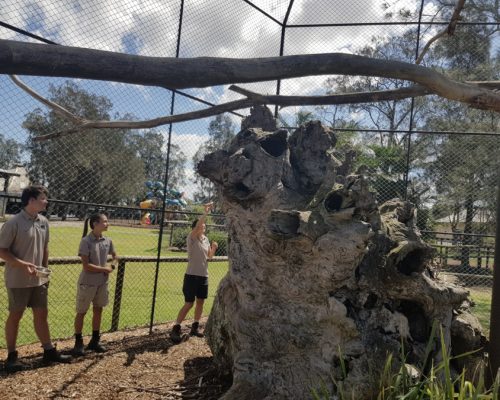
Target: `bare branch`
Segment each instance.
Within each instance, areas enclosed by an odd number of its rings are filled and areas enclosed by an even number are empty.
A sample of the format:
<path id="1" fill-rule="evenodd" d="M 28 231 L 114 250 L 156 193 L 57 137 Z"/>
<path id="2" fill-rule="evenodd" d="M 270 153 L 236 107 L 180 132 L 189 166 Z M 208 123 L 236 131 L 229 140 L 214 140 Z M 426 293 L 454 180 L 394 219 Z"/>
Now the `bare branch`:
<path id="1" fill-rule="evenodd" d="M 476 86 L 454 81 L 430 68 L 398 61 L 383 60 L 348 54 L 334 53 L 246 59 L 235 59 L 206 57 L 182 59 L 137 56 L 90 49 L 19 42 L 0 39 L 0 73 L 66 77 L 93 79 L 156 86 L 174 89 L 193 87 L 202 87 L 234 83 L 246 83 L 309 76 L 342 74 L 340 75 L 370 76 L 406 80 L 416 83 L 445 98 L 466 103 L 476 108 L 500 111 L 500 94 Z"/>
<path id="2" fill-rule="evenodd" d="M 428 41 L 424 47 L 421 53 L 418 57 L 415 63 L 420 64 L 424 56 L 430 47 L 433 42 L 446 35 L 451 36 L 454 34 L 458 21 L 461 19 L 460 14 L 465 4 L 465 0 L 458 0 L 451 18 L 450 22 L 446 28 L 442 31 L 437 34 Z"/>
<path id="3" fill-rule="evenodd" d="M 11 75 L 11 79 L 21 88 L 33 97 L 53 110 L 62 117 L 73 122 L 76 126 L 70 129 L 39 136 L 33 138 L 34 142 L 58 138 L 91 129 L 142 129 L 151 128 L 167 124 L 209 117 L 223 113 L 249 107 L 258 104 L 267 104 L 278 105 L 282 108 L 289 106 L 333 105 L 352 104 L 399 100 L 411 97 L 417 97 L 432 94 L 429 90 L 421 86 L 417 85 L 406 88 L 382 91 L 353 93 L 322 96 L 296 96 L 262 95 L 232 84 L 229 89 L 237 93 L 245 95 L 248 99 L 241 99 L 207 108 L 202 110 L 141 121 L 133 121 L 125 120 L 111 121 L 103 120 L 93 121 L 81 118 L 73 114 L 61 106 L 45 98 L 24 83 L 17 77 Z M 478 86 L 484 82 L 476 82 Z"/>
<path id="4" fill-rule="evenodd" d="M 498 81 L 468 81 L 467 83 L 474 85 L 476 85 L 487 89 L 492 90 L 500 91 L 500 82 Z"/>
<path id="5" fill-rule="evenodd" d="M 433 94 L 431 91 L 419 85 L 416 85 L 405 88 L 382 91 L 364 92 L 319 96 L 294 96 L 272 95 L 262 95 L 234 85 L 230 85 L 229 89 L 236 92 L 244 95 L 253 100 L 257 104 L 267 104 L 278 105 L 282 107 L 304 105 L 312 106 L 323 105 L 334 105 L 375 102 L 390 100 L 398 100 L 411 97 L 416 97 Z"/>
<path id="6" fill-rule="evenodd" d="M 462 10 L 465 4 L 465 0 L 458 0 L 453 13 L 449 24 L 447 28 L 447 32 L 451 37 L 454 33 L 458 22 L 461 18 L 460 13 Z"/>
<path id="7" fill-rule="evenodd" d="M 55 111 L 64 118 L 68 119 L 76 124 L 75 128 L 35 137 L 33 141 L 43 141 L 73 134 L 90 129 L 140 129 L 151 128 L 171 123 L 204 118 L 226 112 L 249 107 L 258 104 L 272 104 L 284 107 L 298 105 L 320 105 L 343 104 L 371 102 L 386 100 L 400 99 L 410 97 L 422 96 L 430 93 L 425 88 L 418 86 L 407 88 L 387 91 L 321 96 L 295 96 L 261 95 L 233 85 L 229 89 L 242 94 L 249 98 L 225 103 L 202 110 L 141 121 L 108 121 L 104 120 L 92 121 L 77 117 L 59 105 L 44 98 L 19 80 L 16 76 L 10 76 L 20 87 L 35 98 Z"/>
<path id="8" fill-rule="evenodd" d="M 205 109 L 176 115 L 161 117 L 155 119 L 140 121 L 128 121 L 124 120 L 114 121 L 107 121 L 103 120 L 97 121 L 86 121 L 81 124 L 76 126 L 72 129 L 57 132 L 45 135 L 33 137 L 33 141 L 43 141 L 58 138 L 91 129 L 143 129 L 156 127 L 167 124 L 192 120 L 208 117 L 226 112 L 249 107 L 255 103 L 251 100 L 247 99 L 243 99 L 222 104 Z"/>
<path id="9" fill-rule="evenodd" d="M 243 95 L 250 99 L 259 103 L 260 103 L 264 104 L 266 96 L 261 95 L 241 87 L 235 85 L 231 85 L 228 90 L 230 90 Z"/>
<path id="10" fill-rule="evenodd" d="M 444 30 L 440 32 L 431 38 L 426 44 L 423 49 L 421 53 L 418 57 L 415 62 L 416 64 L 420 64 L 422 61 L 424 56 L 430 48 L 431 44 L 447 34 L 447 30 L 445 28 Z"/>
<path id="11" fill-rule="evenodd" d="M 86 121 L 85 120 L 73 114 L 58 104 L 51 101 L 47 99 L 25 84 L 15 75 L 9 75 L 10 79 L 19 87 L 25 91 L 33 97 L 53 110 L 62 117 L 68 119 L 76 124 L 80 124 Z"/>

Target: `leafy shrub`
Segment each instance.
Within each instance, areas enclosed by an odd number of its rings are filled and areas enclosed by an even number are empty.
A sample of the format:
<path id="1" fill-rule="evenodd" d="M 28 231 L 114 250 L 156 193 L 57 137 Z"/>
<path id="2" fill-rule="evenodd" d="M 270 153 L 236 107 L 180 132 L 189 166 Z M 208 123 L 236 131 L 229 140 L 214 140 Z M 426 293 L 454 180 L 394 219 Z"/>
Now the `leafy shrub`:
<path id="1" fill-rule="evenodd" d="M 218 248 L 215 254 L 217 256 L 227 256 L 228 241 L 228 237 L 226 232 L 221 231 L 217 230 L 214 230 L 207 232 L 207 237 L 209 238 L 210 242 L 215 241 L 218 243 Z M 181 249 L 187 248 L 187 237 L 191 231 L 191 227 L 176 227 L 173 231 L 172 246 Z"/>
<path id="2" fill-rule="evenodd" d="M 182 249 L 186 248 L 187 244 L 187 237 L 191 230 L 191 228 L 189 227 L 175 227 L 173 230 L 171 245 L 180 249 Z"/>
<path id="3" fill-rule="evenodd" d="M 215 241 L 217 242 L 218 246 L 217 250 L 216 251 L 215 256 L 227 256 L 228 244 L 228 235 L 226 232 L 218 230 L 215 230 L 207 232 L 207 237 L 209 238 L 210 242 Z"/>

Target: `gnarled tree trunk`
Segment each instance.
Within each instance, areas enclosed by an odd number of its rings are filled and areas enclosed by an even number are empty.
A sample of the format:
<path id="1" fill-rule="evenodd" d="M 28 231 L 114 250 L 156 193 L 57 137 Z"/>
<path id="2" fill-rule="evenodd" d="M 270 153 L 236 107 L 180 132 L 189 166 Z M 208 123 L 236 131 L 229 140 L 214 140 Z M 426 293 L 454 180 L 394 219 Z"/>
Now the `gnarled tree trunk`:
<path id="1" fill-rule="evenodd" d="M 466 291 L 435 278 L 429 265 L 432 249 L 422 241 L 414 224 L 415 210 L 411 204 L 396 199 L 378 207 L 366 177 L 361 173 L 341 177 L 337 172 L 346 170 L 335 156 L 336 136 L 317 121 L 295 131 L 289 138 L 285 130 L 269 132 L 256 128 L 246 128 L 235 137 L 228 151 L 218 151 L 205 157 L 198 167 L 200 173 L 214 182 L 220 191 L 228 220 L 230 269 L 220 284 L 206 331 L 215 360 L 222 370 L 233 375 L 233 385 L 223 399 L 303 399 L 311 397 L 311 390 L 326 382 L 333 394 L 332 376 L 358 399 L 369 398 L 373 393 L 377 378 L 388 352 L 399 352 L 402 341 L 408 354 L 407 362 L 418 364 L 423 356 L 433 322 L 437 320 L 442 326 L 447 345 L 453 347 L 454 341 L 459 341 L 461 351 L 479 347 L 481 335 L 477 320 L 461 307 L 468 296 Z M 439 358 L 440 347 L 436 344 L 433 357 Z"/>

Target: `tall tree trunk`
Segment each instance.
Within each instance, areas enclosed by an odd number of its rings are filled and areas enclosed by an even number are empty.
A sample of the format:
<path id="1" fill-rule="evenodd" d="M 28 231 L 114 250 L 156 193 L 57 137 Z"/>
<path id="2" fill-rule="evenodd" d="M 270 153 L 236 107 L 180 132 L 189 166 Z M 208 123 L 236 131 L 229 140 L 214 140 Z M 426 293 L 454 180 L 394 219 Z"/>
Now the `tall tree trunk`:
<path id="1" fill-rule="evenodd" d="M 470 261 L 471 247 L 475 242 L 474 237 L 469 234 L 473 234 L 474 202 L 475 198 L 473 190 L 469 190 L 466 196 L 465 207 L 464 207 L 466 212 L 464 226 L 461 255 L 460 259 L 462 268 L 466 269 L 470 269 Z"/>
<path id="2" fill-rule="evenodd" d="M 455 355 L 455 343 L 464 344 L 458 351 L 480 347 L 481 330 L 477 320 L 462 305 L 468 295 L 465 290 L 435 278 L 428 263 L 433 250 L 421 240 L 414 223 L 414 209 L 411 204 L 395 200 L 378 207 L 366 177 L 359 174 L 340 177 L 335 173 L 340 164 L 334 157 L 335 135 L 317 122 L 311 122 L 288 137 L 286 131 L 265 132 L 255 128 L 248 128 L 239 133 L 228 148 L 206 156 L 198 166 L 199 174 L 213 180 L 222 195 L 223 209 L 228 219 L 230 268 L 228 274 L 220 283 L 206 330 L 214 358 L 221 371 L 233 375 L 233 385 L 222 399 L 304 399 L 312 397 L 312 391 L 325 384 L 332 395 L 336 391 L 331 378 L 342 384 L 346 398 L 366 399 L 374 397 L 377 387 L 377 377 L 388 351 L 398 355 L 403 342 L 408 362 L 421 367 L 433 321 L 440 322 L 447 350 Z M 441 348 L 437 344 L 433 349 L 433 357 L 439 360 Z"/>

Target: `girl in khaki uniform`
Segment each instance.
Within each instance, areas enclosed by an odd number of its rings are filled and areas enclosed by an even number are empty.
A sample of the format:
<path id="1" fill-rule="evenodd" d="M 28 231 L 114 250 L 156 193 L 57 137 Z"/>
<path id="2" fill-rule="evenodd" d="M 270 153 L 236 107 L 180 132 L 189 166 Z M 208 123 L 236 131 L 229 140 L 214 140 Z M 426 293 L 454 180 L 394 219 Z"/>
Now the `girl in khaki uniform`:
<path id="1" fill-rule="evenodd" d="M 184 319 L 196 301 L 194 316 L 194 321 L 191 327 L 190 336 L 203 337 L 203 333 L 199 332 L 199 321 L 202 314 L 204 302 L 208 295 L 208 265 L 207 260 L 212 258 L 218 247 L 217 242 L 213 241 L 210 245 L 208 238 L 205 235 L 206 226 L 205 221 L 208 213 L 212 207 L 212 203 L 204 204 L 204 214 L 198 219 L 192 222 L 192 230 L 187 238 L 188 258 L 188 267 L 184 276 L 183 291 L 185 299 L 185 303 L 179 312 L 176 322 L 170 333 L 170 337 L 174 343 L 180 343 L 187 335 L 181 336 L 181 324 Z"/>
<path id="2" fill-rule="evenodd" d="M 103 236 L 102 233 L 108 229 L 108 220 L 105 214 L 99 213 L 92 215 L 85 221 L 83 235 L 80 245 L 78 254 L 82 260 L 83 268 L 78 281 L 76 305 L 76 315 L 74 324 L 75 332 L 75 343 L 73 351 L 73 355 L 78 356 L 84 355 L 84 347 L 82 335 L 83 324 L 85 315 L 92 302 L 93 305 L 92 334 L 92 338 L 87 346 L 87 350 L 93 350 L 100 353 L 107 351 L 100 343 L 100 327 L 103 307 L 108 304 L 108 276 L 113 271 L 113 267 L 117 259 L 112 240 Z M 111 265 L 107 264 L 107 259 L 108 255 L 112 255 L 113 260 Z M 89 224 L 92 231 L 87 235 Z"/>

